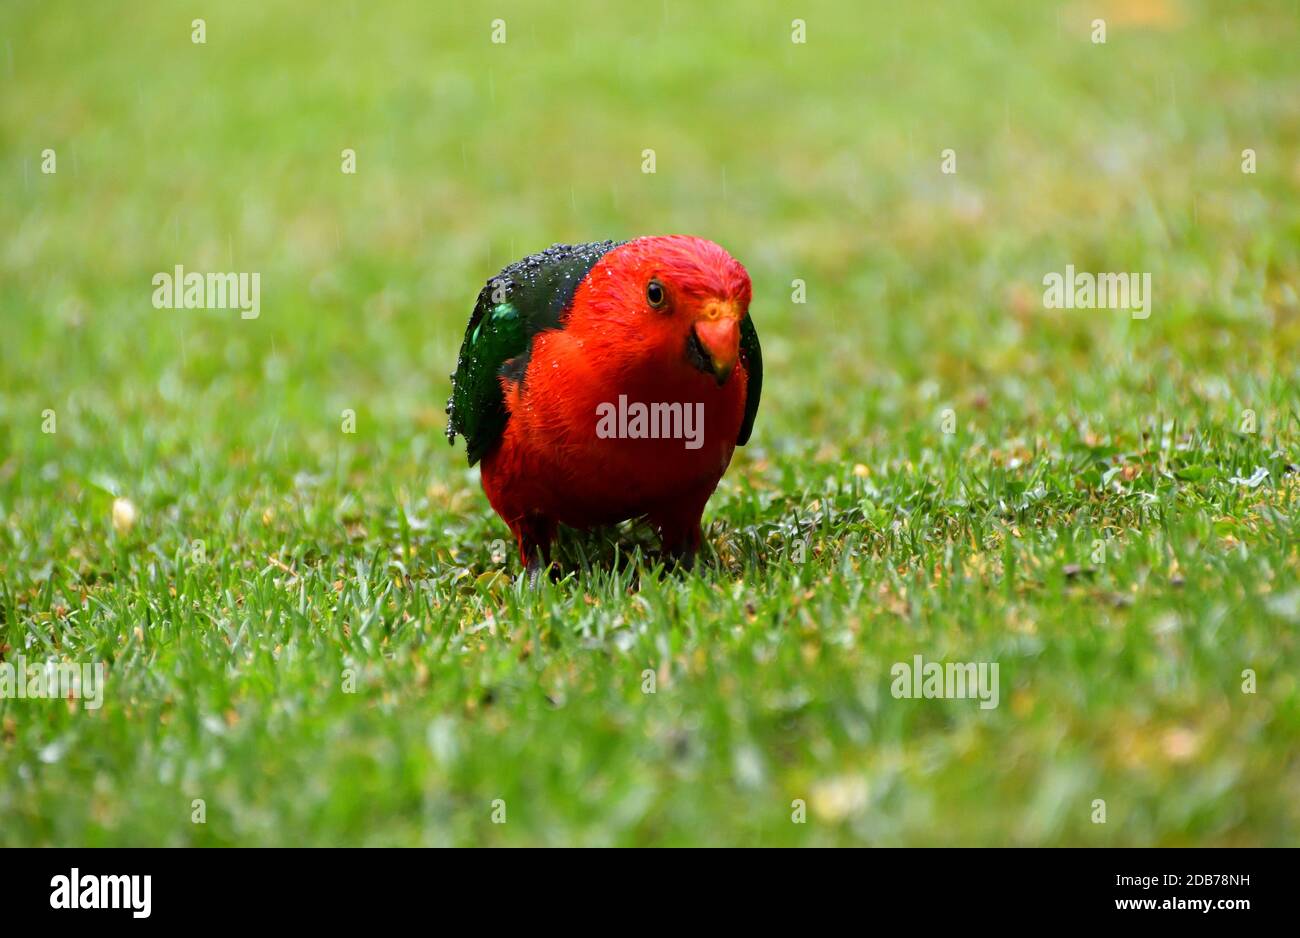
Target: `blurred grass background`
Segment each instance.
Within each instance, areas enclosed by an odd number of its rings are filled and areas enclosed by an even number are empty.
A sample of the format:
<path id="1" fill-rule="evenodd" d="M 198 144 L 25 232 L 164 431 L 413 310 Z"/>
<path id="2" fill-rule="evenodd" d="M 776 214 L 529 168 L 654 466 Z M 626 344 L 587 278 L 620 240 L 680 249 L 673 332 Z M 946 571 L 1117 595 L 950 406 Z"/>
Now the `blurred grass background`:
<path id="1" fill-rule="evenodd" d="M 614 8 L 604 4 L 227 4 L 7 2 L 0 16 L 0 579 L 0 650 L 111 662 L 109 700 L 99 712 L 0 700 L 0 843 L 1271 843 L 1294 842 L 1298 816 L 1295 492 L 1300 246 L 1300 5 L 1294 2 L 838 3 L 667 3 Z M 715 564 L 683 579 L 600 565 L 536 595 L 493 579 L 492 541 L 506 533 L 442 432 L 449 375 L 476 290 L 505 263 L 553 243 L 681 232 L 718 240 L 750 269 L 768 373 L 757 432 L 710 505 Z M 1004 705 L 990 714 L 961 701 L 892 701 L 888 665 L 915 655 L 1002 661 Z M 1150 271 L 1153 315 L 1042 308 L 1042 275 L 1072 265 L 1090 271 Z M 174 267 L 261 272 L 261 312 L 153 309 L 151 276 Z M 1111 562 L 1091 576 L 1076 574 L 1097 535 L 1115 540 Z M 141 517 L 128 533 L 109 525 L 111 497 L 130 497 Z M 779 546 L 794 531 L 811 538 L 810 563 L 790 564 Z M 1244 667 L 1262 675 L 1257 697 L 1238 692 Z M 789 823 L 794 798 L 813 804 L 809 825 Z M 488 822 L 495 797 L 511 804 L 509 824 Z M 1108 799 L 1109 823 L 1090 823 L 1092 798 Z M 362 675 L 358 694 L 339 692 L 342 669 Z M 190 823 L 191 799 L 207 799 L 209 823 Z M 639 691 L 647 666 L 664 682 L 653 697 Z M 357 174 L 340 173 L 342 149 L 357 151 Z M 943 149 L 956 150 L 957 174 L 939 172 Z M 1107 43 L 1089 41 L 1095 17 L 1107 19 Z M 192 18 L 206 19 L 206 44 L 191 43 Z M 43 149 L 56 150 L 58 173 L 41 174 Z M 1244 148 L 1257 151 L 1258 173 L 1240 172 Z M 357 434 L 339 432 L 346 408 L 357 411 Z M 793 279 L 807 282 L 807 304 L 791 303 Z M 790 42 L 794 18 L 806 21 L 807 44 Z M 947 407 L 960 429 L 938 432 Z"/>

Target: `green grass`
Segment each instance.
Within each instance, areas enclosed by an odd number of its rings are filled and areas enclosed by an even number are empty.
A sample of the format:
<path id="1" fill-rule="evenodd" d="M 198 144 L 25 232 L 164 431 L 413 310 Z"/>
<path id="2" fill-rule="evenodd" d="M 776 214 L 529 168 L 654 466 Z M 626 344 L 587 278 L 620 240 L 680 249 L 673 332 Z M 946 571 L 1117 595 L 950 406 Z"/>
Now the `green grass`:
<path id="1" fill-rule="evenodd" d="M 1088 4 L 736 4 L 728 9 L 672 0 L 617 11 L 607 4 L 320 5 L 6 2 L 0 23 L 0 645 L 5 657 L 108 663 L 104 706 L 0 699 L 0 845 L 472 844 L 1295 844 L 1300 830 L 1300 586 L 1295 509 L 1300 488 L 1300 59 L 1297 3 L 1097 2 L 1109 41 L 1091 44 Z M 508 535 L 442 430 L 449 374 L 477 288 L 507 261 L 552 243 L 675 231 L 716 239 L 750 269 L 768 373 L 756 430 L 708 506 L 708 560 L 691 574 L 663 573 L 641 528 L 565 537 L 566 578 L 530 591 L 514 558 L 495 564 L 492 543 Z M 263 314 L 152 308 L 150 277 L 171 267 L 261 272 Z M 1065 268 L 1152 272 L 1153 314 L 1042 308 L 1042 275 Z M 914 657 L 1000 664 L 1000 704 L 892 698 L 890 668 Z M 110 523 L 114 496 L 139 509 L 129 531 Z M 190 43 L 190 19 L 203 15 L 208 43 Z M 808 44 L 790 43 L 792 18 L 807 20 Z M 358 173 L 340 173 L 341 149 L 357 150 Z M 944 148 L 957 151 L 957 175 L 939 173 Z M 488 42 L 495 17 L 508 21 L 505 45 Z M 57 174 L 40 173 L 43 149 L 57 150 Z M 1242 149 L 1257 151 L 1258 173 L 1241 173 Z M 641 173 L 642 149 L 656 149 L 657 173 Z M 791 303 L 793 279 L 807 282 L 807 304 Z"/>

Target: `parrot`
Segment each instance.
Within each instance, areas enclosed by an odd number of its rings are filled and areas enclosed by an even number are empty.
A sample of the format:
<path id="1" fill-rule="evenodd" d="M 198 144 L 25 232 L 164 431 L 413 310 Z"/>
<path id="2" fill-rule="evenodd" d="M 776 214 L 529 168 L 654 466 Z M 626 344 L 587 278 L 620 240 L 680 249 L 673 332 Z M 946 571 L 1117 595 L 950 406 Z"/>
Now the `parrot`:
<path id="1" fill-rule="evenodd" d="M 753 431 L 763 382 L 762 350 L 749 310 L 753 288 L 746 269 L 717 243 L 695 236 L 673 235 L 578 244 L 556 244 L 507 266 L 482 287 L 464 333 L 447 409 L 447 441 L 463 436 L 470 467 L 481 462 L 480 482 L 490 505 L 510 530 L 531 583 L 550 565 L 550 549 L 559 525 L 580 530 L 644 518 L 657 530 L 664 556 L 689 569 L 702 542 L 701 517 L 737 446 L 746 445 Z"/>

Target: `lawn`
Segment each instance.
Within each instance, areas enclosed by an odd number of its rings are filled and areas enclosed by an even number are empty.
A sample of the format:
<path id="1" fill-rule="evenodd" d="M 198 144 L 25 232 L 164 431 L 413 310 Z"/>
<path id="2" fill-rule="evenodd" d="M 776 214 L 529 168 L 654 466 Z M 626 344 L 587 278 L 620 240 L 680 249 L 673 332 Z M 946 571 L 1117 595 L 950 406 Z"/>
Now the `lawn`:
<path id="1" fill-rule="evenodd" d="M 0 10 L 0 658 L 105 664 L 102 701 L 0 698 L 0 845 L 1295 845 L 1300 830 L 1300 72 L 1300 9 L 1295 2 L 843 3 L 341 3 L 17 3 Z M 443 440 L 449 377 L 476 292 L 502 265 L 553 243 L 682 232 L 717 240 L 749 268 L 767 371 L 758 424 L 706 509 L 706 557 L 692 572 L 665 571 L 643 526 L 564 536 L 562 578 L 531 589 L 463 454 Z M 1151 313 L 1046 307 L 1043 279 L 1067 269 L 1150 273 Z M 154 308 L 153 275 L 174 269 L 259 273 L 260 311 Z M 895 664 L 923 661 L 998 664 L 999 701 L 895 697 Z"/>

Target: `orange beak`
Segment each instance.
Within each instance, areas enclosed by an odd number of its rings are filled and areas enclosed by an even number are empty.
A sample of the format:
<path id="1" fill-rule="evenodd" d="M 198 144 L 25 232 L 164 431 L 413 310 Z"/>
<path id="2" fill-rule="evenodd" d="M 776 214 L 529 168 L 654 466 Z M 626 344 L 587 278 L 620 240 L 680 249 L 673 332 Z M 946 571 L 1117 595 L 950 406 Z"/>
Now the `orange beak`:
<path id="1" fill-rule="evenodd" d="M 697 367 L 713 375 L 720 386 L 726 382 L 734 368 L 739 354 L 739 315 L 733 302 L 709 301 L 704 307 L 693 328 L 693 337 L 705 361 L 693 360 Z"/>

